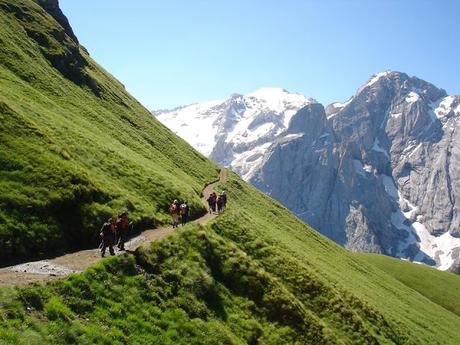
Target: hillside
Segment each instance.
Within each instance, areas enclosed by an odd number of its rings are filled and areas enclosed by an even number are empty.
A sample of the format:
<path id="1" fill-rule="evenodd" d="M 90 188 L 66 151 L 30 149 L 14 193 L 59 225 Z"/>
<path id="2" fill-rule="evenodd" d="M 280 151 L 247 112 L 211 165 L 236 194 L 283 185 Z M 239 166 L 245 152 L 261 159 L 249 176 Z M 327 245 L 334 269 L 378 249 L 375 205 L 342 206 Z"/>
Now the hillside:
<path id="1" fill-rule="evenodd" d="M 357 253 L 356 255 L 360 257 L 367 262 L 373 264 L 407 286 L 436 303 L 451 311 L 460 317 L 460 276 L 439 271 L 424 265 L 411 263 L 407 261 L 395 259 L 387 256 L 367 253 Z"/>
<path id="2" fill-rule="evenodd" d="M 104 220 L 123 210 L 127 210 L 139 229 L 165 222 L 168 203 L 176 197 L 188 199 L 194 214 L 202 212 L 199 194 L 205 183 L 217 179 L 217 167 L 152 118 L 147 110 L 125 91 L 122 85 L 93 61 L 84 48 L 71 38 L 59 24 L 38 5 L 32 1 L 0 1 L 0 116 L 2 124 L 0 134 L 0 238 L 0 258 L 2 263 L 27 257 L 37 257 L 60 250 L 74 249 L 94 244 L 94 237 Z M 50 5 L 56 1 L 44 1 Z"/>
<path id="3" fill-rule="evenodd" d="M 306 226 L 281 206 L 235 176 L 222 186 L 229 195 L 230 207 L 209 226 L 186 226 L 163 241 L 154 243 L 149 250 L 138 249 L 132 254 L 106 259 L 86 271 L 52 283 L 2 291 L 0 338 L 7 344 L 77 343 L 82 344 L 134 343 L 147 344 L 447 344 L 457 344 L 460 340 L 460 318 L 354 254 L 347 251 Z"/>
<path id="4" fill-rule="evenodd" d="M 225 190 L 229 198 L 228 209 L 206 225 L 189 224 L 146 249 L 140 248 L 119 256 L 106 258 L 83 272 L 53 282 L 0 289 L 0 344 L 357 344 L 460 344 L 460 317 L 372 264 L 346 250 L 307 226 L 277 202 L 231 173 L 226 182 L 219 185 L 218 190 Z M 72 35 L 32 0 L 0 1 L 0 96 L 2 128 L 1 136 L 0 214 L 3 257 L 20 259 L 64 247 L 90 245 L 91 234 L 104 218 L 126 207 L 139 227 L 166 221 L 166 206 L 173 197 L 189 198 L 195 213 L 203 212 L 199 194 L 205 184 L 218 179 L 217 167 L 160 124 L 126 92 L 120 84 L 94 63 Z M 53 12 L 64 23 L 54 5 Z"/>

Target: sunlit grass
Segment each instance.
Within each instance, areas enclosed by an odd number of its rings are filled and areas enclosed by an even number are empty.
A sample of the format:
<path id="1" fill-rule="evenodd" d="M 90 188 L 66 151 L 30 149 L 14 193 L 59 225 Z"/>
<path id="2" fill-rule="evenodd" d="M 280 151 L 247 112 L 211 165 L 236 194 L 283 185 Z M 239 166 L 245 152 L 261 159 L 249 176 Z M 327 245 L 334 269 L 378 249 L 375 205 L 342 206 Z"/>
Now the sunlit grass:
<path id="1" fill-rule="evenodd" d="M 122 210 L 128 211 L 137 228 L 151 227 L 168 221 L 167 210 L 169 202 L 175 198 L 188 199 L 193 214 L 202 212 L 199 194 L 204 185 L 217 177 L 217 167 L 151 117 L 149 112 L 125 91 L 122 85 L 90 59 L 85 51 L 63 35 L 57 34 L 62 29 L 36 5 L 29 1 L 0 1 L 0 122 L 0 190 L 0 257 L 3 261 L 43 255 L 60 249 L 64 250 L 92 245 L 101 223 Z M 51 63 L 59 57 L 65 64 L 67 79 Z M 74 66 L 80 59 L 87 64 L 83 67 Z"/>
<path id="2" fill-rule="evenodd" d="M 279 204 L 231 174 L 229 181 L 223 186 L 229 198 L 228 210 L 207 226 L 189 225 L 150 247 L 117 257 L 106 258 L 82 273 L 49 283 L 0 290 L 0 344 L 367 344 L 460 344 L 456 278 L 388 261 L 350 253 L 305 225 Z M 167 204 L 173 198 L 188 198 L 194 213 L 202 211 L 198 195 L 205 184 L 217 178 L 217 168 L 151 117 L 147 111 L 125 92 L 123 86 L 93 62 L 84 51 L 59 33 L 60 27 L 31 0 L 0 1 L 0 117 L 2 128 L 0 132 L 0 256 L 2 260 L 38 255 L 73 243 L 77 246 L 87 245 L 104 219 L 125 208 L 140 227 L 168 221 Z M 65 66 L 53 66 L 59 58 L 70 60 Z M 81 56 L 87 64 L 79 67 Z M 430 276 L 430 285 L 421 280 Z"/>

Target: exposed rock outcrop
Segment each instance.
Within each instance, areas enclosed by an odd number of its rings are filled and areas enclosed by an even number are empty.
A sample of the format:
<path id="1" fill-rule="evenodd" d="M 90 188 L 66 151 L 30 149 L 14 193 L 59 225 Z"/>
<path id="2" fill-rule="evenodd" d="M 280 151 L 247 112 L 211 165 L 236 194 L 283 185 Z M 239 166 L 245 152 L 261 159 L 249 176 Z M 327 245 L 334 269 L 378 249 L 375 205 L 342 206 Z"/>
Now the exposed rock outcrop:
<path id="1" fill-rule="evenodd" d="M 339 243 L 354 251 L 378 252 L 427 263 L 445 269 L 455 266 L 460 245 L 459 230 L 460 226 L 459 207 L 455 197 L 460 194 L 459 172 L 460 138 L 457 130 L 460 119 L 459 97 L 447 96 L 445 91 L 417 78 L 396 72 L 384 72 L 375 76 L 357 92 L 355 96 L 343 106 L 328 107 L 329 116 L 325 122 L 326 112 L 319 110 L 312 116 L 303 116 L 304 123 L 292 122 L 286 133 L 301 132 L 302 136 L 290 141 L 275 142 L 266 155 L 264 162 L 250 181 L 259 188 L 279 200 L 306 222 Z M 302 109 L 292 120 L 305 113 L 311 114 L 310 110 Z"/>
<path id="2" fill-rule="evenodd" d="M 74 42 L 78 44 L 79 42 L 71 27 L 69 22 L 67 18 L 62 11 L 59 6 L 59 0 L 36 0 L 39 5 L 47 12 L 62 26 L 66 33 Z"/>
<path id="3" fill-rule="evenodd" d="M 213 138 L 208 138 L 206 154 L 222 165 L 229 166 L 257 187 L 281 202 L 303 220 L 324 234 L 353 251 L 377 252 L 434 265 L 442 269 L 454 269 L 460 264 L 460 211 L 457 199 L 460 194 L 460 139 L 458 130 L 460 119 L 460 96 L 448 96 L 445 91 L 427 82 L 403 73 L 386 71 L 375 75 L 345 103 L 336 102 L 325 107 L 311 99 L 307 102 L 300 102 L 298 112 L 285 116 L 287 107 L 281 112 L 262 107 L 256 115 L 245 116 L 251 104 L 258 104 L 252 97 L 237 95 L 207 113 L 212 115 L 218 130 Z M 163 112 L 159 118 L 188 141 L 192 133 L 184 134 L 169 112 Z M 265 104 L 273 104 L 274 95 L 265 93 Z M 188 122 L 192 123 L 196 117 L 192 108 Z M 202 138 L 197 131 L 195 136 Z"/>

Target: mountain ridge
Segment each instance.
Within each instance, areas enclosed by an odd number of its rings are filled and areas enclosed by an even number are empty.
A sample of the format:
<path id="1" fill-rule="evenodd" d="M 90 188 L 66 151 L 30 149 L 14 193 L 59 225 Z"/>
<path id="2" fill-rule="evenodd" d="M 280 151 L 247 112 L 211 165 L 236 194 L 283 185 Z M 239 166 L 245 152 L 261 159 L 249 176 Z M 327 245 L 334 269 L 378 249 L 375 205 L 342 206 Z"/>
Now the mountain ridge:
<path id="1" fill-rule="evenodd" d="M 423 169 L 423 164 L 405 161 L 417 156 L 422 163 L 425 156 L 414 150 L 429 145 L 449 153 L 448 145 L 459 143 L 446 138 L 456 133 L 459 96 L 448 96 L 446 92 L 423 80 L 398 71 L 384 71 L 374 75 L 363 84 L 351 98 L 344 102 L 333 102 L 325 107 L 316 105 L 316 101 L 305 105 L 289 120 L 295 120 L 275 135 L 259 134 L 268 137 L 263 146 L 246 148 L 231 160 L 220 151 L 232 150 L 232 146 L 216 137 L 207 139 L 214 148 L 209 157 L 220 164 L 231 167 L 244 178 L 284 204 L 302 219 L 332 239 L 352 250 L 384 253 L 430 264 L 445 269 L 455 270 L 460 263 L 458 252 L 460 247 L 457 230 L 460 221 L 456 218 L 454 195 L 460 192 L 455 182 L 450 182 L 441 189 L 448 197 L 437 194 L 438 204 L 442 202 L 443 206 L 428 210 L 429 200 L 410 201 L 410 189 L 403 187 L 396 182 L 408 183 L 409 179 L 399 175 L 407 173 L 414 166 L 418 165 L 417 170 Z M 300 170 L 316 171 L 312 162 L 326 158 L 332 169 L 309 177 Z M 351 197 L 352 184 L 366 182 L 367 193 L 379 195 L 377 200 L 371 201 L 359 195 L 363 191 L 356 190 Z M 329 187 L 336 185 L 337 173 L 341 168 L 345 182 L 341 191 Z M 337 197 L 324 200 L 324 195 L 335 193 L 351 196 L 345 204 Z M 454 169 L 446 173 L 441 167 L 440 173 L 446 176 L 446 181 L 455 181 L 458 174 Z M 387 218 L 382 217 L 379 209 L 361 208 L 362 203 L 381 205 Z M 300 144 L 299 153 L 283 160 L 281 155 Z M 303 195 L 298 189 L 304 179 L 312 180 L 311 185 L 299 189 L 311 191 Z M 318 154 L 311 153 L 311 162 L 305 165 L 305 152 L 313 151 L 312 144 Z M 171 122 L 170 127 L 178 134 L 188 139 L 187 135 Z M 159 119 L 168 125 L 168 113 L 163 113 Z M 430 194 L 439 189 L 431 183 Z M 299 162 L 300 168 L 292 167 L 294 161 Z M 324 178 L 328 179 L 329 186 L 320 181 Z M 310 196 L 314 189 L 319 190 L 315 196 Z M 416 191 L 420 189 L 416 184 L 411 187 Z M 369 185 L 369 178 L 373 179 L 373 187 Z M 413 169 L 412 180 L 417 180 Z M 422 214 L 429 217 L 423 221 Z M 330 151 L 324 150 L 330 144 Z M 418 208 L 419 203 L 426 205 Z M 400 163 L 398 157 L 404 157 Z M 379 176 L 370 178 L 375 173 Z M 393 168 L 396 175 L 392 176 Z M 361 230 L 351 230 L 357 227 Z"/>

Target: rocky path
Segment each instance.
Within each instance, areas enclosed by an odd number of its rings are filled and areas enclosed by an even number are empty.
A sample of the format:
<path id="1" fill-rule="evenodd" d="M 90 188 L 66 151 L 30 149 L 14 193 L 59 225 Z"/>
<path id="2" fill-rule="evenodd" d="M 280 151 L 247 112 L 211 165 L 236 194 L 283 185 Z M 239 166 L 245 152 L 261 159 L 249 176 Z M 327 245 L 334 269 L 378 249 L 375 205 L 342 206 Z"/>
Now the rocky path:
<path id="1" fill-rule="evenodd" d="M 42 281 L 47 281 L 61 278 L 69 274 L 82 271 L 93 264 L 101 260 L 99 249 L 89 249 L 63 255 L 52 259 L 28 262 L 17 265 L 6 267 L 0 269 L 0 287 L 20 285 Z M 171 226 L 154 229 L 149 229 L 134 237 L 124 244 L 127 250 L 134 250 L 140 246 L 147 246 L 152 242 L 163 238 L 173 232 L 173 228 Z M 218 184 L 226 181 L 228 174 L 227 169 L 221 169 L 219 181 L 206 186 L 202 193 L 202 202 L 207 207 L 206 199 L 212 191 L 216 188 Z M 191 222 L 194 223 L 205 224 L 214 219 L 218 215 L 207 213 L 205 215 Z M 124 251 L 115 251 L 116 255 L 124 254 Z"/>

